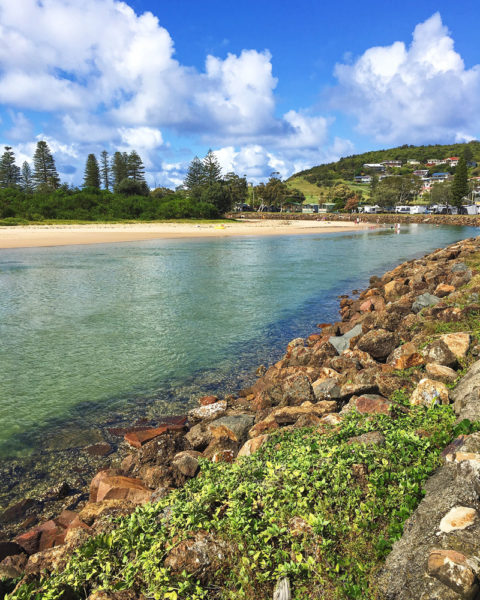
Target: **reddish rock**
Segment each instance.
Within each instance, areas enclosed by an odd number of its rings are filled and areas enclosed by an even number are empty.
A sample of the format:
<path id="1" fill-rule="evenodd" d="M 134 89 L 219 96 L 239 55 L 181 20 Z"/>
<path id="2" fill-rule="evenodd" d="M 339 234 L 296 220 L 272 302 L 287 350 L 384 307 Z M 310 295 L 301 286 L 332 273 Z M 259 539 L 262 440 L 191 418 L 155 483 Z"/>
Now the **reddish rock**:
<path id="1" fill-rule="evenodd" d="M 95 444 L 85 447 L 85 451 L 92 456 L 98 456 L 102 457 L 110 454 L 114 451 L 112 447 L 109 443 L 105 442 L 103 443 L 99 443 Z"/>
<path id="2" fill-rule="evenodd" d="M 362 336 L 357 345 L 359 349 L 367 353 L 374 358 L 378 360 L 386 359 L 391 354 L 398 344 L 398 339 L 395 333 L 381 329 L 375 329 L 377 330 L 372 330 Z"/>
<path id="3" fill-rule="evenodd" d="M 141 504 L 147 502 L 150 498 L 151 492 L 140 480 L 128 477 L 120 476 L 105 476 L 98 482 L 98 489 L 96 497 L 97 502 L 110 499 L 128 500 L 136 504 Z"/>
<path id="4" fill-rule="evenodd" d="M 355 409 L 362 414 L 390 414 L 391 412 L 392 405 L 387 399 L 375 394 L 366 394 L 359 397 L 352 398 L 348 404 L 342 409 L 342 413 L 348 412 Z"/>
<path id="5" fill-rule="evenodd" d="M 89 502 L 97 502 L 97 497 L 99 484 L 104 478 L 113 476 L 122 475 L 125 473 L 119 469 L 105 469 L 100 471 L 95 475 L 90 484 L 89 497 Z"/>
<path id="6" fill-rule="evenodd" d="M 426 362 L 413 343 L 409 342 L 396 348 L 389 356 L 387 360 L 387 363 L 391 364 L 394 369 L 401 370 L 422 365 Z"/>
<path id="7" fill-rule="evenodd" d="M 442 298 L 449 295 L 451 293 L 455 291 L 455 287 L 444 283 L 439 283 L 433 292 L 435 296 Z"/>
<path id="8" fill-rule="evenodd" d="M 139 448 L 147 442 L 155 438 L 168 432 L 181 431 L 184 429 L 187 421 L 187 417 L 184 417 L 178 424 L 170 425 L 164 425 L 157 428 L 127 433 L 124 437 L 125 441 L 134 447 Z"/>
<path id="9" fill-rule="evenodd" d="M 198 402 L 200 406 L 207 406 L 215 403 L 219 401 L 219 398 L 213 395 L 207 395 L 209 396 L 204 396 L 198 399 Z"/>

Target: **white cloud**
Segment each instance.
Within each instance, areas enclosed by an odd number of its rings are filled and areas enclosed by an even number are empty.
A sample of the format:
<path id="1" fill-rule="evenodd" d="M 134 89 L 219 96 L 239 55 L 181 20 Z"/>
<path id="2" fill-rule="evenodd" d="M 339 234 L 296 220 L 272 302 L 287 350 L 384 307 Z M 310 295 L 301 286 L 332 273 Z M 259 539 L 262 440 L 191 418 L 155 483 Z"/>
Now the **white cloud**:
<path id="1" fill-rule="evenodd" d="M 335 95 L 335 106 L 357 116 L 359 131 L 386 143 L 420 143 L 455 140 L 464 141 L 478 136 L 480 124 L 477 99 L 480 92 L 480 65 L 467 69 L 461 57 L 454 49 L 454 42 L 442 21 L 440 14 L 436 14 L 415 28 L 412 42 L 408 48 L 403 42 L 395 42 L 391 46 L 370 48 L 352 64 L 338 64 L 334 70 L 339 82 Z"/>
<path id="2" fill-rule="evenodd" d="M 169 170 L 162 164 L 162 152 L 167 155 L 166 132 L 217 148 L 228 163 L 226 149 L 231 147 L 229 163 L 239 172 L 248 172 L 250 177 L 265 177 L 274 169 L 288 176 L 300 165 L 304 168 L 332 155 L 329 145 L 329 120 L 306 111 L 289 110 L 282 118 L 275 115 L 275 89 L 278 82 L 273 73 L 272 57 L 267 50 L 244 49 L 238 55 L 229 54 L 224 58 L 207 55 L 203 71 L 183 65 L 176 59 L 173 38 L 150 11 L 138 16 L 127 3 L 116 0 L 0 0 L 0 103 L 20 114 L 25 110 L 50 113 L 47 140 L 60 163 L 71 171 L 73 162 L 82 174 L 86 154 L 106 148 L 110 151 L 136 149 L 142 157 L 153 178 L 170 177 L 173 184 L 178 182 L 182 168 Z M 27 132 L 27 121 L 22 124 L 17 116 L 17 139 Z M 169 153 L 169 165 L 178 159 Z"/>
<path id="3" fill-rule="evenodd" d="M 33 130 L 33 125 L 29 119 L 21 112 L 16 112 L 10 109 L 9 115 L 12 125 L 11 129 L 7 131 L 6 136 L 9 139 L 17 141 L 18 140 L 23 141 L 31 138 Z"/>

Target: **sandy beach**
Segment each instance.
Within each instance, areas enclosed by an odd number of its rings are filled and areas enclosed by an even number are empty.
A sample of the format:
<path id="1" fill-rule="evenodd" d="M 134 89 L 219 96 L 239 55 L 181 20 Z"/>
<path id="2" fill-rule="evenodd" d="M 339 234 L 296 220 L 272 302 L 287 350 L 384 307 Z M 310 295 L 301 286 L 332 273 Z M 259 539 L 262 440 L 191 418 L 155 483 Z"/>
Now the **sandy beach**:
<path id="1" fill-rule="evenodd" d="M 0 249 L 30 247 L 37 247 L 136 241 L 155 239 L 270 235 L 299 234 L 320 234 L 371 228 L 373 225 L 362 224 L 356 225 L 351 222 L 299 220 L 292 221 L 278 220 L 246 219 L 242 221 L 227 222 L 223 224 L 205 223 L 177 223 L 173 222 L 122 224 L 109 224 L 95 223 L 84 225 L 43 225 L 0 227 Z"/>

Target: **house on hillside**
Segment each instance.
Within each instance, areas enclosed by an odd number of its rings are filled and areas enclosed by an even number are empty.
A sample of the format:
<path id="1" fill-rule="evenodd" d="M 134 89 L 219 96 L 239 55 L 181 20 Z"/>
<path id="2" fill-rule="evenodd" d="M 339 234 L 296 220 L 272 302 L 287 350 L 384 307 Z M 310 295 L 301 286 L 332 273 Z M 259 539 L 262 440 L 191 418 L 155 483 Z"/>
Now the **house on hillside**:
<path id="1" fill-rule="evenodd" d="M 432 183 L 441 183 L 449 180 L 453 177 L 450 173 L 446 172 L 440 172 L 438 173 L 433 173 L 431 177 Z"/>
<path id="2" fill-rule="evenodd" d="M 364 164 L 363 165 L 363 169 L 378 172 L 384 172 L 386 167 L 382 164 L 376 163 L 366 163 Z"/>
<path id="3" fill-rule="evenodd" d="M 445 160 L 441 159 L 428 159 L 426 163 L 426 166 L 435 166 L 439 164 L 443 164 Z"/>
<path id="4" fill-rule="evenodd" d="M 443 163 L 448 164 L 452 167 L 456 167 L 458 163 L 459 159 L 459 157 L 451 157 L 444 159 Z"/>
<path id="5" fill-rule="evenodd" d="M 421 169 L 413 171 L 413 175 L 424 178 L 428 176 L 429 170 L 427 169 Z"/>
<path id="6" fill-rule="evenodd" d="M 473 168 L 477 167 L 477 162 L 473 160 L 472 161 L 468 161 L 467 163 L 467 167 L 471 167 Z"/>
<path id="7" fill-rule="evenodd" d="M 382 163 L 380 163 L 386 167 L 393 168 L 398 168 L 402 166 L 402 161 L 400 160 L 388 160 L 386 161 L 382 161 Z"/>
<path id="8" fill-rule="evenodd" d="M 358 176 L 354 176 L 356 177 L 354 179 L 356 183 L 365 184 L 370 184 L 372 180 L 372 176 L 368 175 L 362 175 Z"/>

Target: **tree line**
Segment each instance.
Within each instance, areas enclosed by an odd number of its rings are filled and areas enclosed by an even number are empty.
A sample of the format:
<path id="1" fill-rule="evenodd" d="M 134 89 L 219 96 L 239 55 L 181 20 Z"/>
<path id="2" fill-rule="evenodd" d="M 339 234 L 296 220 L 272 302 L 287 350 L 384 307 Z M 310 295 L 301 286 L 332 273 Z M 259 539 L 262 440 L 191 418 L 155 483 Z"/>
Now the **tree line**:
<path id="1" fill-rule="evenodd" d="M 86 160 L 82 187 L 76 187 L 61 183 L 52 153 L 46 141 L 38 141 L 33 158 L 33 170 L 28 162 L 24 162 L 21 167 L 17 166 L 12 148 L 7 146 L 0 160 L 0 219 L 42 220 L 47 219 L 99 220 L 126 219 L 144 220 L 190 218 L 215 218 L 230 210 L 236 203 L 245 201 L 247 197 L 247 181 L 232 172 L 223 176 L 217 159 L 211 149 L 202 160 L 197 157 L 191 162 L 183 185 L 174 190 L 164 187 L 150 190 L 145 179 L 145 169 L 142 159 L 136 151 L 127 152 L 115 152 L 111 158 L 106 150 L 102 151 L 99 159 L 93 154 L 89 154 Z"/>

